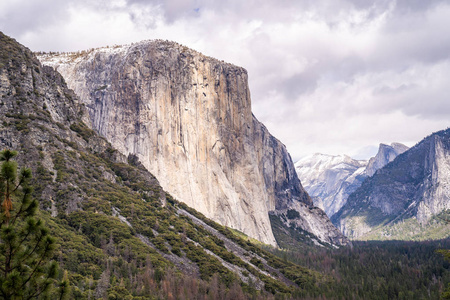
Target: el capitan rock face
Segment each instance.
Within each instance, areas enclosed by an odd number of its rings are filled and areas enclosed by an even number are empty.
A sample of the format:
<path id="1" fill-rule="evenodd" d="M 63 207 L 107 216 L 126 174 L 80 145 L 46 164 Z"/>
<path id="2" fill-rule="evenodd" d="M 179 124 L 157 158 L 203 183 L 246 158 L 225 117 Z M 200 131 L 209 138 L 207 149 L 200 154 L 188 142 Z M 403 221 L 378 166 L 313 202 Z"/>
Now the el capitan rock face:
<path id="1" fill-rule="evenodd" d="M 157 177 L 163 187 L 175 197 L 223 224 L 239 230 L 266 243 L 275 244 L 268 215 L 269 211 L 285 210 L 297 202 L 312 206 L 312 201 L 302 187 L 285 146 L 272 136 L 268 131 L 252 114 L 246 70 L 205 56 L 176 43 L 160 41 L 147 41 L 127 46 L 96 49 L 89 52 L 40 57 L 42 62 L 55 67 L 88 108 L 92 127 L 124 154 L 135 154 L 148 170 Z M 319 217 L 323 224 L 330 225 L 328 218 Z M 331 235 L 340 235 L 336 229 Z"/>
<path id="2" fill-rule="evenodd" d="M 38 216 L 49 228 L 49 234 L 57 239 L 59 265 L 71 274 L 70 284 L 75 292 L 67 297 L 73 299 L 84 295 L 87 299 L 92 293 L 86 294 L 77 288 L 87 282 L 98 282 L 84 271 L 91 269 L 101 278 L 110 271 L 107 261 L 118 260 L 125 267 L 129 259 L 134 266 L 132 271 L 115 275 L 136 278 L 155 267 L 177 273 L 177 278 L 202 279 L 211 277 L 211 269 L 224 278 L 236 278 L 237 282 L 251 283 L 255 289 L 263 290 L 268 278 L 267 273 L 276 274 L 277 286 L 284 291 L 295 285 L 280 269 L 271 266 L 276 265 L 291 269 L 293 265 L 278 264 L 276 257 L 262 250 L 254 252 L 254 248 L 218 224 L 200 216 L 197 212 L 173 200 L 170 194 L 163 190 L 155 177 L 146 170 L 133 154 L 126 157 L 113 148 L 107 141 L 85 125 L 82 119 L 89 114 L 71 89 L 67 87 L 62 76 L 52 68 L 41 64 L 31 51 L 0 31 L 0 149 L 17 149 L 17 161 L 19 166 L 28 166 L 34 175 L 31 181 L 33 189 L 32 198 L 38 200 L 41 211 Z M 297 270 L 301 270 L 302 282 L 305 278 L 315 283 L 316 274 L 296 265 Z M 147 298 L 155 292 L 153 287 L 136 293 Z M 20 191 L 13 200 L 13 209 L 19 209 Z M 250 259 L 257 259 L 264 267 L 256 269 Z M 232 262 L 224 260 L 220 257 L 233 257 Z M 132 283 L 126 290 L 132 293 Z M 106 235 L 110 236 L 109 244 L 105 240 Z M 246 270 L 254 268 L 251 274 Z"/>

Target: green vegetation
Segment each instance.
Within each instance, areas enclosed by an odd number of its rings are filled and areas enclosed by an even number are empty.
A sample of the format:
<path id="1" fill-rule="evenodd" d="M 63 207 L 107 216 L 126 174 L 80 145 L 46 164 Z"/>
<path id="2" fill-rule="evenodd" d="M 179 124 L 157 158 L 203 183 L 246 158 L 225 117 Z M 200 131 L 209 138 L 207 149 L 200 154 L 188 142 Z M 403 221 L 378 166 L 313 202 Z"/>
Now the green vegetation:
<path id="1" fill-rule="evenodd" d="M 288 219 L 295 219 L 300 217 L 300 215 L 296 210 L 290 209 L 288 210 L 286 215 Z"/>
<path id="2" fill-rule="evenodd" d="M 57 279 L 58 275 L 58 267 L 55 261 L 50 261 L 55 245 L 55 240 L 49 234 L 41 219 L 35 217 L 38 206 L 37 201 L 31 198 L 32 189 L 29 185 L 31 170 L 23 168 L 17 176 L 17 164 L 13 159 L 18 153 L 14 151 L 4 150 L 0 152 L 1 169 L 0 174 L 0 193 L 2 200 L 0 222 L 0 295 L 3 299 L 45 299 L 51 294 L 54 299 L 62 299 L 67 292 L 68 282 L 59 283 Z"/>
<path id="3" fill-rule="evenodd" d="M 447 225 L 450 225 L 450 210 L 446 210 L 437 216 L 437 219 Z M 443 255 L 444 259 L 448 262 L 450 262 L 450 249 L 448 248 L 446 249 L 439 249 L 437 252 Z M 442 295 L 443 300 L 444 299 L 450 299 L 450 283 L 448 283 L 446 288 Z"/>
<path id="4" fill-rule="evenodd" d="M 53 235 L 57 237 L 60 245 L 54 256 L 66 271 L 71 288 L 70 297 L 74 299 L 100 298 L 123 299 L 151 299 L 155 297 L 167 298 L 172 294 L 182 298 L 191 295 L 190 299 L 204 295 L 212 297 L 219 290 L 224 297 L 234 292 L 245 298 L 290 295 L 295 298 L 333 298 L 336 294 L 345 299 L 347 295 L 354 295 L 355 299 L 376 299 L 375 295 L 387 295 L 389 288 L 396 296 L 392 299 L 405 299 L 412 294 L 405 288 L 417 283 L 421 288 L 411 289 L 413 296 L 420 295 L 426 290 L 435 296 L 441 292 L 438 286 L 448 282 L 448 265 L 439 258 L 433 258 L 427 265 L 425 256 L 411 262 L 426 269 L 403 268 L 401 273 L 395 273 L 389 265 L 383 265 L 376 274 L 373 264 L 378 264 L 377 257 L 387 262 L 392 249 L 380 251 L 384 244 L 358 244 L 352 249 L 318 249 L 311 244 L 311 235 L 294 228 L 278 228 L 286 232 L 284 247 L 298 250 L 294 251 L 280 251 L 269 248 L 264 250 L 241 233 L 233 231 L 214 222 L 163 192 L 154 178 L 131 156 L 128 163 L 118 162 L 113 158 L 119 153 L 107 147 L 103 152 L 93 153 L 75 149 L 71 151 L 55 151 L 51 157 L 55 172 L 50 170 L 39 160 L 46 156 L 37 149 L 29 149 L 30 154 L 38 160 L 30 160 L 35 170 L 37 187 L 33 194 L 40 199 L 45 199 L 48 192 L 45 187 L 54 186 L 56 191 L 54 199 L 59 216 L 53 218 L 47 213 L 42 214 Z M 228 239 L 240 245 L 249 254 L 247 263 L 226 248 L 223 240 L 182 214 L 180 210 L 188 212 Z M 253 275 L 264 283 L 264 291 L 258 292 L 253 283 L 244 283 L 215 257 L 207 253 L 205 248 L 225 261 L 243 269 L 247 277 Z M 187 276 L 177 270 L 167 257 L 173 255 L 190 262 L 197 268 L 199 276 Z M 404 285 L 389 287 L 390 282 L 404 282 L 399 277 L 417 274 L 427 274 L 413 277 Z M 405 250 L 402 265 L 408 265 L 408 253 L 415 251 L 412 247 Z M 281 274 L 301 288 L 287 285 L 280 280 Z M 132 225 L 128 225 L 113 213 L 113 208 Z M 149 247 L 141 237 L 146 238 L 155 248 Z M 436 284 L 429 283 L 433 275 L 436 279 Z M 435 255 L 432 250 L 428 249 L 422 252 Z M 162 206 L 161 197 L 165 197 L 166 206 Z M 372 272 L 365 271 L 367 265 Z M 277 224 L 274 218 L 271 223 Z M 391 262 L 397 259 L 394 255 Z"/>
<path id="5" fill-rule="evenodd" d="M 85 152 L 79 149 L 53 152 L 51 158 L 55 172 L 46 169 L 41 161 L 35 162 L 37 188 L 35 192 L 36 197 L 44 199 L 49 186 L 54 186 L 56 191 L 54 199 L 58 216 L 53 218 L 45 214 L 48 225 L 60 241 L 61 246 L 55 256 L 68 273 L 73 297 L 83 299 L 90 296 L 110 297 L 116 295 L 135 297 L 144 297 L 150 291 L 137 289 L 147 284 L 145 280 L 155 283 L 153 295 L 166 293 L 162 289 L 165 276 L 174 266 L 168 258 L 173 255 L 193 264 L 199 275 L 194 282 L 188 281 L 182 273 L 173 271 L 169 273 L 181 281 L 198 286 L 208 286 L 212 281 L 217 280 L 217 285 L 225 290 L 224 295 L 232 291 L 257 297 L 266 295 L 265 291 L 258 291 L 252 285 L 243 282 L 214 256 L 207 253 L 206 249 L 227 262 L 240 267 L 264 282 L 265 288 L 270 294 L 293 293 L 294 289 L 256 270 L 224 247 L 224 242 L 213 234 L 193 222 L 189 217 L 178 215 L 179 209 L 185 209 L 206 221 L 210 225 L 233 239 L 250 251 L 256 251 L 265 257 L 271 256 L 273 261 L 280 260 L 272 255 L 239 238 L 226 228 L 207 219 L 199 213 L 176 201 L 169 195 L 164 193 L 154 177 L 149 174 L 133 157 L 129 157 L 128 164 L 113 160 L 119 153 L 107 147 L 104 152 L 98 153 Z M 300 273 L 306 280 L 315 277 L 307 272 Z M 122 284 L 123 289 L 119 292 L 114 282 Z M 46 156 L 36 149 L 38 159 Z M 202 292 L 208 296 L 212 291 L 207 289 Z M 151 273 L 153 277 L 144 277 L 145 272 Z M 164 197 L 166 205 L 162 206 L 161 198 Z M 137 282 L 127 278 L 139 278 Z"/>
<path id="6" fill-rule="evenodd" d="M 330 245 L 322 242 L 316 237 L 312 234 L 294 226 L 286 227 L 280 217 L 275 215 L 269 215 L 273 232 L 276 239 L 277 243 L 281 248 L 291 250 L 301 251 L 306 248 L 311 247 L 315 245 L 314 240 L 316 241 L 316 244 L 320 244 L 328 248 Z"/>
<path id="7" fill-rule="evenodd" d="M 95 133 L 95 132 L 87 127 L 84 123 L 80 122 L 78 123 L 74 123 L 70 125 L 70 129 L 73 131 L 74 131 L 80 135 L 85 141 L 88 141 L 90 137 L 94 135 Z"/>
<path id="8" fill-rule="evenodd" d="M 393 224 L 377 227 L 368 234 L 360 238 L 362 240 L 409 240 L 416 241 L 435 240 L 450 237 L 450 224 L 443 221 L 442 218 L 448 217 L 450 214 L 448 211 L 440 214 L 434 217 L 425 224 L 421 224 L 414 218 L 405 219 Z"/>
<path id="9" fill-rule="evenodd" d="M 352 247 L 343 247 L 339 249 L 335 249 L 328 247 L 318 247 L 313 245 L 308 237 L 311 234 L 292 227 L 285 227 L 278 216 L 270 215 L 273 232 L 278 243 L 283 249 L 276 249 L 267 246 L 263 248 L 283 259 L 333 278 L 327 285 L 322 286 L 321 295 L 327 299 L 348 299 L 350 295 L 354 299 L 438 299 L 443 291 L 443 287 L 450 283 L 450 263 L 445 261 L 436 251 L 450 248 L 450 237 L 444 240 L 415 242 L 397 241 L 353 241 Z"/>
<path id="10" fill-rule="evenodd" d="M 444 250 L 440 249 L 442 250 L 437 251 L 443 255 L 447 262 L 450 262 L 450 249 L 446 249 Z M 444 291 L 442 295 L 443 299 L 450 299 L 450 283 L 448 283 L 447 286 L 446 290 Z"/>
<path id="11" fill-rule="evenodd" d="M 392 241 L 353 242 L 353 248 L 329 249 L 305 248 L 301 251 L 283 250 L 266 248 L 273 253 L 295 263 L 333 277 L 336 280 L 321 291 L 323 296 L 327 299 L 385 299 L 439 299 L 444 287 L 450 282 L 450 263 L 444 260 L 435 250 L 443 248 L 450 248 L 450 239 L 440 241 L 418 242 Z"/>

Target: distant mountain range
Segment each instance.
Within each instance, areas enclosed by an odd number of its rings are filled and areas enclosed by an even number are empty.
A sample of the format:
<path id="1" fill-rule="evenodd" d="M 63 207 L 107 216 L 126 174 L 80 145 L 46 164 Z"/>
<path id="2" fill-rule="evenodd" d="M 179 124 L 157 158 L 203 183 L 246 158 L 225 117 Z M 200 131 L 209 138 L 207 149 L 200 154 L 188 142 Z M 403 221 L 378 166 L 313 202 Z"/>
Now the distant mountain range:
<path id="1" fill-rule="evenodd" d="M 344 234 L 353 239 L 417 239 L 440 238 L 450 236 L 450 226 L 440 219 L 447 217 L 450 206 L 450 128 L 432 134 L 404 153 L 396 157 L 393 161 L 377 171 L 370 177 L 363 181 L 360 187 L 349 196 L 347 202 L 337 213 L 332 216 L 332 221 L 342 230 Z"/>
<path id="2" fill-rule="evenodd" d="M 400 154 L 406 151 L 408 147 L 399 143 L 393 143 L 390 145 L 380 144 L 378 152 L 376 156 L 367 161 L 354 159 L 346 155 L 341 155 L 335 156 L 324 154 L 316 154 L 303 158 L 295 163 L 295 169 L 304 187 L 312 198 L 315 205 L 323 209 L 330 218 L 337 213 L 346 202 L 349 195 L 355 191 L 367 177 L 371 176 L 378 170 L 393 160 Z"/>
<path id="3" fill-rule="evenodd" d="M 450 226 L 443 221 L 450 215 L 450 150 L 449 129 L 431 135 L 410 149 L 403 144 L 395 143 L 390 145 L 380 144 L 377 155 L 367 161 L 353 159 L 345 155 L 336 156 L 317 154 L 303 158 L 295 164 L 297 174 L 316 205 L 324 209 L 335 225 L 350 239 L 396 239 L 413 240 L 438 239 L 450 236 Z"/>

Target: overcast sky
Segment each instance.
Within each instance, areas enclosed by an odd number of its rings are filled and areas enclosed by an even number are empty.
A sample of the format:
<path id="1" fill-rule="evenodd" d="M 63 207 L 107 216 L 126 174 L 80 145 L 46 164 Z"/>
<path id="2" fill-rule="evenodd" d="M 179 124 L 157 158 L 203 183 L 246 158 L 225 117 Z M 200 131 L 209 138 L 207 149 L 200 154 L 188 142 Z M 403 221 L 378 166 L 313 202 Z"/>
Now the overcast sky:
<path id="1" fill-rule="evenodd" d="M 243 67 L 248 70 L 253 112 L 288 149 L 295 161 L 305 155 L 317 152 L 329 154 L 347 154 L 359 158 L 366 158 L 374 154 L 379 143 L 402 142 L 411 146 L 433 132 L 450 127 L 450 1 L 414 0 L 382 1 L 358 0 L 267 0 L 216 0 L 151 0 L 0 0 L 0 29 L 34 51 L 72 51 L 108 45 L 122 44 L 157 38 L 173 40 L 208 55 Z"/>

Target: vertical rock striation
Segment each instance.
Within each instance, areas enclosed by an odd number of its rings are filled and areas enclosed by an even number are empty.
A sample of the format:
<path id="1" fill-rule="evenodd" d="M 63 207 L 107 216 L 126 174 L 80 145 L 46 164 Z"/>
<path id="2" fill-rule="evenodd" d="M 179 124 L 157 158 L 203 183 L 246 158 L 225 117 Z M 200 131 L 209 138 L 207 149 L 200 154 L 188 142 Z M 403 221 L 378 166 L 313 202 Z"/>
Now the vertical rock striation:
<path id="1" fill-rule="evenodd" d="M 160 41 L 147 41 L 132 45 L 92 50 L 88 52 L 39 57 L 43 63 L 55 67 L 88 108 L 92 128 L 96 130 L 125 155 L 135 154 L 146 168 L 157 177 L 164 189 L 180 200 L 200 211 L 210 218 L 272 245 L 276 244 L 268 215 L 269 211 L 284 210 L 297 201 L 311 207 L 312 202 L 300 184 L 291 159 L 284 145 L 271 135 L 268 131 L 252 114 L 246 70 L 200 54 L 176 43 Z M 330 224 L 328 218 L 318 217 L 325 224 Z M 340 235 L 335 228 L 332 235 Z"/>

